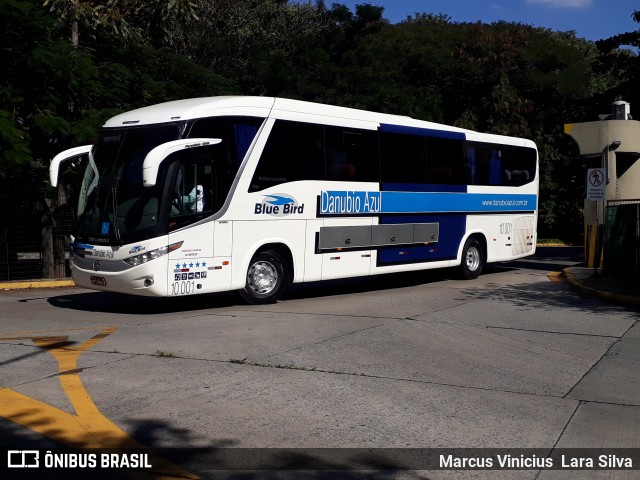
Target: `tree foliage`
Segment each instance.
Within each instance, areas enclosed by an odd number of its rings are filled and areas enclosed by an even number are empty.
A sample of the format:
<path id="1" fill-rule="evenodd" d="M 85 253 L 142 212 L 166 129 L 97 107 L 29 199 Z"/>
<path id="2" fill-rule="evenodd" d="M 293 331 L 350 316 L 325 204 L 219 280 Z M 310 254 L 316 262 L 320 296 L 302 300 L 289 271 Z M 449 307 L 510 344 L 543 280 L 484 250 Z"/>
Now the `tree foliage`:
<path id="1" fill-rule="evenodd" d="M 163 40 L 167 38 L 169 31 L 166 25 L 175 19 L 193 21 L 199 20 L 199 13 L 204 0 L 44 0 L 43 6 L 47 8 L 55 17 L 69 28 L 71 43 L 75 46 L 79 46 L 79 39 L 81 29 L 93 38 L 97 30 L 105 30 L 116 36 L 142 43 L 148 43 L 148 39 L 154 39 L 159 35 Z"/>
<path id="2" fill-rule="evenodd" d="M 283 96 L 409 116 L 488 132 L 529 137 L 539 144 L 541 163 L 541 233 L 572 238 L 581 235 L 582 164 L 562 133 L 561 125 L 566 122 L 593 120 L 617 98 L 640 102 L 636 86 L 640 71 L 638 56 L 622 45 L 640 46 L 640 32 L 626 32 L 598 44 L 576 37 L 575 32 L 560 32 L 514 23 L 459 23 L 446 16 L 427 13 L 414 15 L 395 25 L 385 20 L 383 8 L 364 3 L 351 10 L 343 5 L 279 0 L 0 0 L 0 60 L 3 66 L 0 76 L 0 196 L 14 195 L 18 185 L 45 185 L 47 160 L 66 147 L 91 142 L 103 120 L 121 111 L 171 99 L 224 94 L 249 94 Z M 637 22 L 640 12 L 632 12 Z"/>

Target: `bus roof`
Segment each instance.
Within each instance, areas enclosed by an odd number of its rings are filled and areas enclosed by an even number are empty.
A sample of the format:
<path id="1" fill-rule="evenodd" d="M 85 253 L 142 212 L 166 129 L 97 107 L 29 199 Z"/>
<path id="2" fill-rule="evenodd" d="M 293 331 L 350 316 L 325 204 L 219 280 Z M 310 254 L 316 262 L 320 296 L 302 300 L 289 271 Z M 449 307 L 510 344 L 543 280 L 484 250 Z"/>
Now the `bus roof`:
<path id="1" fill-rule="evenodd" d="M 512 137 L 484 134 L 465 129 L 432 122 L 414 119 L 410 117 L 379 113 L 345 107 L 274 97 L 246 96 L 220 96 L 185 99 L 157 104 L 129 111 L 113 117 L 102 126 L 106 128 L 155 124 L 224 115 L 265 117 L 272 116 L 278 118 L 304 121 L 304 117 L 308 117 L 309 122 L 313 116 L 322 119 L 332 119 L 337 124 L 345 120 L 355 123 L 362 127 L 367 124 L 370 129 L 376 129 L 382 124 L 387 124 L 431 130 L 437 130 L 461 133 L 469 140 L 482 141 L 497 141 L 501 143 L 535 146 L 532 142 Z"/>
<path id="2" fill-rule="evenodd" d="M 378 113 L 350 108 L 283 98 L 251 96 L 220 96 L 187 99 L 167 102 L 149 106 L 125 112 L 110 119 L 105 123 L 104 127 L 117 127 L 161 123 L 223 115 L 250 115 L 260 117 L 267 117 L 272 112 L 277 112 L 280 118 L 288 113 L 313 115 L 374 123 L 398 123 L 404 125 L 424 126 L 428 125 L 459 131 L 464 130 L 453 127 L 413 119 L 409 117 Z"/>
<path id="3" fill-rule="evenodd" d="M 274 97 L 236 96 L 220 96 L 218 97 L 207 97 L 186 99 L 167 102 L 149 106 L 129 111 L 113 117 L 106 122 L 103 126 L 107 128 L 161 123 L 223 115 L 228 111 L 230 115 L 240 115 L 244 109 L 248 112 L 244 115 L 267 117 L 274 103 Z"/>

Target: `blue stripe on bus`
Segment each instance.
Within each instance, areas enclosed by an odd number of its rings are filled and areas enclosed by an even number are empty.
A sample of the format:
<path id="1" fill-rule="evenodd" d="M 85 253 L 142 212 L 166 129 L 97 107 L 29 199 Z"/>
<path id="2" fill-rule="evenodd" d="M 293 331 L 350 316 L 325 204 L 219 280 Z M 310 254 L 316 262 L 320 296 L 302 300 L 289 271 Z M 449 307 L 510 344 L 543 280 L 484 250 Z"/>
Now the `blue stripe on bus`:
<path id="1" fill-rule="evenodd" d="M 418 213 L 422 212 L 435 213 L 483 213 L 504 212 L 536 210 L 537 196 L 529 194 L 509 194 L 459 193 L 443 193 L 437 192 L 433 193 L 419 192 L 394 192 L 381 192 L 381 213 Z"/>
<path id="2" fill-rule="evenodd" d="M 466 232 L 466 215 L 423 215 L 419 216 L 403 216 L 381 217 L 380 224 L 415 223 L 439 223 L 439 235 L 438 242 L 426 245 L 385 248 L 378 248 L 377 265 L 381 266 L 454 259 L 457 257 L 458 248 Z"/>
<path id="3" fill-rule="evenodd" d="M 326 216 L 343 215 L 350 216 L 365 215 L 369 216 L 389 214 L 440 213 L 494 213 L 528 211 L 534 211 L 537 207 L 537 196 L 532 194 L 438 192 L 382 191 L 322 191 L 320 195 L 319 216 Z"/>
<path id="4" fill-rule="evenodd" d="M 86 244 L 78 243 L 70 243 L 69 246 L 72 249 L 78 248 L 82 248 L 88 250 L 94 249 L 94 247 L 95 246 Z"/>
<path id="5" fill-rule="evenodd" d="M 466 136 L 464 132 L 449 131 L 405 126 L 389 124 L 380 124 L 379 130 L 382 132 L 406 134 L 420 136 L 443 138 L 457 140 L 466 140 Z"/>

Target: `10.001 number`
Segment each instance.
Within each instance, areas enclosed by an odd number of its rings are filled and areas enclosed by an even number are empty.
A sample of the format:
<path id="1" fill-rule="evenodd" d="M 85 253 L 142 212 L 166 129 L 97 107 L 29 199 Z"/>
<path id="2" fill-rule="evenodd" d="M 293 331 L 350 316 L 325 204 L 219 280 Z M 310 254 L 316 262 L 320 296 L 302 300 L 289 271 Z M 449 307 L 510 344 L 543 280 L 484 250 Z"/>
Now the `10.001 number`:
<path id="1" fill-rule="evenodd" d="M 193 293 L 195 290 L 195 281 L 181 281 L 179 282 L 173 282 L 171 285 L 171 295 L 177 296 L 178 295 L 187 295 Z"/>
<path id="2" fill-rule="evenodd" d="M 513 231 L 513 224 L 511 223 L 501 223 L 499 229 L 500 227 L 500 234 L 503 235 L 511 235 Z"/>

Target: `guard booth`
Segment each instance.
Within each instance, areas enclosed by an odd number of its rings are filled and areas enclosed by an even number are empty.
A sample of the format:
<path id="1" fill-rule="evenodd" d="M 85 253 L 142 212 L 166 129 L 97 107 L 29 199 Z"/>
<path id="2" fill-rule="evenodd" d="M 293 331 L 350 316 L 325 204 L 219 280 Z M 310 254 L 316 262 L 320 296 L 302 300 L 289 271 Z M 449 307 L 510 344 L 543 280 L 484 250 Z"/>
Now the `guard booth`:
<path id="1" fill-rule="evenodd" d="M 579 148 L 580 155 L 585 159 L 585 187 L 584 214 L 585 236 L 585 259 L 588 267 L 599 268 L 603 266 L 606 273 L 616 276 L 624 264 L 626 272 L 634 270 L 632 263 L 635 261 L 635 271 L 640 272 L 640 216 L 629 225 L 637 207 L 640 214 L 640 130 L 640 122 L 632 119 L 630 105 L 624 101 L 615 101 L 612 106 L 612 113 L 600 116 L 600 121 L 564 124 L 564 132 L 575 140 Z"/>

